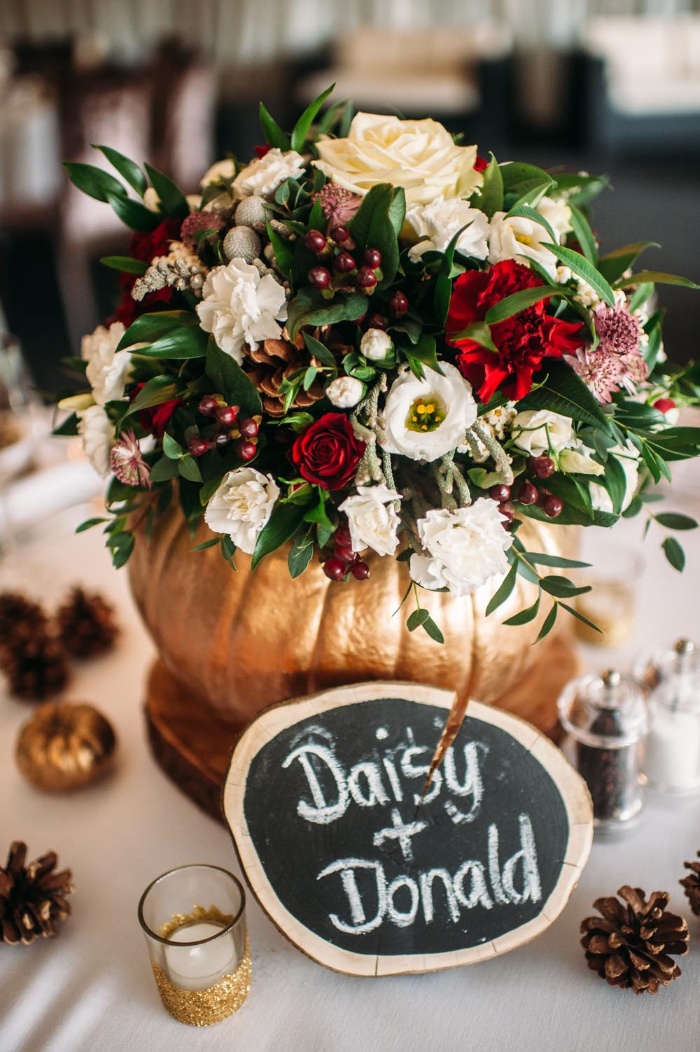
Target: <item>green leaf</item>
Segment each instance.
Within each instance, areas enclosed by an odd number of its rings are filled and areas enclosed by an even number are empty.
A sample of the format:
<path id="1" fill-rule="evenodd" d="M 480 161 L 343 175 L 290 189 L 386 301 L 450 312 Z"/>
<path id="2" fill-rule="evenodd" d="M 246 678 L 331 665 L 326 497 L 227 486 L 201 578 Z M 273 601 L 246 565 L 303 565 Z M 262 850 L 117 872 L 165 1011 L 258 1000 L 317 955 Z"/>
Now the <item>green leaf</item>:
<path id="1" fill-rule="evenodd" d="M 427 609 L 419 607 L 411 613 L 407 619 L 407 627 L 410 632 L 422 627 L 433 640 L 440 643 L 444 643 L 444 636 L 430 615 Z"/>
<path id="2" fill-rule="evenodd" d="M 547 409 L 583 423 L 588 423 L 609 433 L 611 428 L 610 422 L 601 409 L 599 404 L 585 383 L 570 366 L 563 362 L 552 360 L 546 364 L 547 373 L 541 385 L 530 392 L 520 403 L 522 409 Z"/>
<path id="3" fill-rule="evenodd" d="M 111 534 L 106 543 L 108 548 L 111 550 L 113 566 L 118 569 L 125 565 L 132 553 L 135 541 L 134 535 L 129 530 Z"/>
<path id="4" fill-rule="evenodd" d="M 518 210 L 527 207 L 535 209 L 543 197 L 553 185 L 551 178 L 546 180 L 536 183 L 519 197 L 511 207 L 508 213 L 510 215 L 518 215 Z M 546 229 L 551 230 L 549 223 L 546 223 Z"/>
<path id="5" fill-rule="evenodd" d="M 389 218 L 397 238 L 399 237 L 405 220 L 406 210 L 406 197 L 403 187 L 396 187 L 394 190 L 394 195 L 388 210 Z"/>
<path id="6" fill-rule="evenodd" d="M 107 198 L 107 202 L 111 205 L 116 215 L 131 229 L 142 232 L 151 232 L 161 223 L 163 218 L 161 214 L 152 211 L 145 207 L 142 203 L 118 194 L 110 194 Z"/>
<path id="7" fill-rule="evenodd" d="M 377 291 L 383 289 L 393 281 L 398 267 L 399 255 L 398 239 L 394 224 L 398 216 L 390 217 L 390 212 L 395 195 L 394 188 L 387 184 L 380 184 L 371 188 L 365 197 L 359 210 L 348 225 L 359 250 L 370 248 L 379 249 L 382 257 L 381 269 L 382 275 L 376 287 Z"/>
<path id="8" fill-rule="evenodd" d="M 683 548 L 674 537 L 666 537 L 662 544 L 662 548 L 667 560 L 673 568 L 682 573 L 685 566 L 685 554 Z"/>
<path id="9" fill-rule="evenodd" d="M 533 187 L 546 182 L 553 183 L 552 177 L 544 170 L 532 164 L 521 162 L 514 162 L 501 165 L 501 170 L 505 192 L 521 195 L 527 192 Z"/>
<path id="10" fill-rule="evenodd" d="M 163 434 L 162 445 L 164 454 L 166 458 L 173 460 L 178 460 L 183 454 L 183 450 L 179 443 L 167 431 Z"/>
<path id="11" fill-rule="evenodd" d="M 629 304 L 630 311 L 635 311 L 644 306 L 654 293 L 654 285 L 651 283 L 643 283 L 637 286 L 630 299 Z"/>
<path id="12" fill-rule="evenodd" d="M 150 481 L 154 484 L 165 482 L 177 477 L 178 473 L 178 468 L 177 459 L 170 459 L 166 456 L 162 456 L 152 467 L 150 473 Z"/>
<path id="13" fill-rule="evenodd" d="M 571 598 L 591 591 L 591 586 L 578 586 L 573 582 L 567 578 L 554 575 L 547 575 L 539 581 L 542 589 L 549 594 L 557 598 Z"/>
<path id="14" fill-rule="evenodd" d="M 303 521 L 306 511 L 306 507 L 288 503 L 278 503 L 274 508 L 270 518 L 265 526 L 258 536 L 252 558 L 251 568 L 255 569 L 261 559 L 277 549 L 294 535 Z"/>
<path id="15" fill-rule="evenodd" d="M 64 162 L 64 166 L 72 183 L 82 192 L 106 204 L 114 196 L 126 199 L 126 191 L 123 185 L 113 176 L 99 167 L 87 164 L 71 162 Z"/>
<path id="16" fill-rule="evenodd" d="M 571 224 L 573 228 L 574 235 L 580 246 L 583 253 L 588 261 L 594 266 L 599 266 L 599 260 L 597 244 L 589 223 L 582 211 L 574 205 L 570 205 L 571 217 Z M 608 276 L 604 274 L 607 279 L 610 280 Z"/>
<path id="17" fill-rule="evenodd" d="M 549 223 L 542 214 L 535 209 L 525 204 L 522 205 L 518 204 L 509 211 L 508 215 L 512 217 L 523 217 L 540 226 L 549 234 L 553 242 L 557 241 L 557 236 Z"/>
<path id="18" fill-rule="evenodd" d="M 669 513 L 658 513 L 655 517 L 657 522 L 665 528 L 677 531 L 683 531 L 697 528 L 698 524 L 694 518 L 684 514 L 667 512 Z"/>
<path id="19" fill-rule="evenodd" d="M 161 311 L 163 312 L 143 314 L 131 324 L 118 344 L 117 350 L 129 348 L 138 343 L 145 343 L 149 344 L 159 339 L 163 336 L 181 327 L 191 327 L 198 326 L 199 322 L 197 315 L 190 311 Z"/>
<path id="20" fill-rule="evenodd" d="M 100 150 L 107 159 L 131 187 L 142 197 L 147 189 L 148 183 L 142 171 L 136 163 L 121 153 L 109 147 L 102 145 L 93 144 L 95 149 Z"/>
<path id="21" fill-rule="evenodd" d="M 580 253 L 552 242 L 553 243 L 543 243 L 543 247 L 547 248 L 564 264 L 570 268 L 572 272 L 583 278 L 606 304 L 611 307 L 615 306 L 614 293 L 608 282 L 590 262 Z"/>
<path id="22" fill-rule="evenodd" d="M 221 552 L 225 560 L 233 565 L 233 558 L 237 549 L 237 547 L 230 535 L 226 534 L 220 538 Z"/>
<path id="23" fill-rule="evenodd" d="M 412 370 L 419 380 L 424 376 L 423 366 L 427 366 L 442 375 L 442 371 L 437 356 L 435 337 L 423 333 L 416 345 L 404 350 L 408 362 Z"/>
<path id="24" fill-rule="evenodd" d="M 524 289 L 508 296 L 498 302 L 487 311 L 484 320 L 487 325 L 491 325 L 509 318 L 544 299 L 560 294 L 560 289 L 546 286 L 538 286 L 532 288 Z"/>
<path id="25" fill-rule="evenodd" d="M 74 436 L 78 434 L 78 417 L 76 413 L 71 413 L 61 424 L 52 428 L 51 434 L 57 436 Z"/>
<path id="26" fill-rule="evenodd" d="M 528 608 L 514 615 L 503 622 L 504 625 L 513 626 L 520 626 L 531 622 L 537 617 L 539 610 L 541 596 L 539 594 L 536 601 Z"/>
<path id="27" fill-rule="evenodd" d="M 491 154 L 489 163 L 483 174 L 483 183 L 478 198 L 478 206 L 490 219 L 495 212 L 503 210 L 504 200 L 504 185 L 502 171 L 493 154 Z"/>
<path id="28" fill-rule="evenodd" d="M 294 250 L 291 243 L 288 242 L 278 234 L 267 221 L 266 226 L 267 235 L 273 248 L 276 262 L 283 274 L 288 277 L 292 274 L 294 262 Z"/>
<path id="29" fill-rule="evenodd" d="M 292 132 L 290 141 L 291 149 L 296 151 L 301 152 L 308 137 L 312 125 L 323 104 L 333 91 L 336 85 L 333 84 L 313 100 L 307 107 L 299 118 Z"/>
<path id="30" fill-rule="evenodd" d="M 209 548 L 220 544 L 220 536 L 216 535 L 218 536 L 213 537 L 208 540 L 201 543 L 190 549 L 194 552 L 198 552 L 203 551 Z"/>
<path id="31" fill-rule="evenodd" d="M 665 284 L 679 286 L 694 289 L 700 288 L 700 285 L 682 276 L 655 271 L 642 271 L 619 280 L 616 284 L 616 288 L 626 288 L 634 285 L 647 284 Z"/>
<path id="32" fill-rule="evenodd" d="M 292 578 L 296 578 L 302 574 L 307 568 L 313 556 L 314 550 L 314 546 L 312 540 L 306 535 L 295 540 L 290 550 L 288 558 L 288 565 L 290 574 Z"/>
<path id="33" fill-rule="evenodd" d="M 321 364 L 327 368 L 337 371 L 337 363 L 332 351 L 317 339 L 308 333 L 304 333 L 303 336 L 306 347 L 310 354 L 318 360 Z"/>
<path id="34" fill-rule="evenodd" d="M 627 492 L 627 478 L 623 466 L 615 456 L 611 454 L 605 464 L 605 473 L 603 477 L 598 476 L 597 480 L 607 491 L 611 499 L 614 514 L 620 514 Z"/>
<path id="35" fill-rule="evenodd" d="M 498 354 L 498 350 L 493 342 L 489 326 L 484 322 L 476 322 L 469 325 L 464 329 L 456 333 L 450 333 L 449 335 L 452 340 L 470 339 L 487 349 Z"/>
<path id="36" fill-rule="evenodd" d="M 554 603 L 546 617 L 536 638 L 535 642 L 538 642 L 547 636 L 554 626 L 558 612 L 558 604 Z"/>
<path id="37" fill-rule="evenodd" d="M 253 383 L 233 359 L 222 351 L 211 337 L 206 354 L 206 374 L 212 382 L 215 388 L 226 400 L 227 404 L 239 406 L 243 417 L 262 415 L 262 405 L 259 393 Z"/>
<path id="38" fill-rule="evenodd" d="M 314 289 L 302 288 L 290 303 L 287 326 L 291 339 L 294 340 L 300 329 L 307 325 L 314 327 L 336 324 L 343 321 L 354 321 L 361 317 L 368 310 L 368 298 L 356 293 L 339 293 L 332 301 L 327 301 Z"/>
<path id="39" fill-rule="evenodd" d="M 166 214 L 173 217 L 183 219 L 189 215 L 189 206 L 184 194 L 168 176 L 146 163 L 144 167 L 159 198 L 163 209 Z"/>
<path id="40" fill-rule="evenodd" d="M 444 636 L 438 625 L 435 622 L 432 617 L 428 616 L 428 618 L 423 622 L 422 627 L 431 639 L 440 644 L 444 644 Z"/>
<path id="41" fill-rule="evenodd" d="M 289 136 L 283 132 L 275 120 L 271 116 L 262 102 L 259 103 L 259 117 L 261 126 L 267 143 L 274 148 L 278 148 L 283 151 L 287 151 L 291 148 L 291 144 Z"/>
<path id="42" fill-rule="evenodd" d="M 581 613 L 575 608 L 563 602 L 560 602 L 560 606 L 577 619 L 593 630 L 602 635 L 602 630 L 592 621 Z"/>
<path id="43" fill-rule="evenodd" d="M 84 521 L 76 528 L 75 533 L 82 533 L 98 525 L 109 521 L 107 518 L 95 517 Z"/>
<path id="44" fill-rule="evenodd" d="M 170 375 L 162 374 L 149 379 L 123 415 L 122 420 L 144 409 L 159 405 L 178 397 L 183 391 L 182 383 Z"/>
<path id="45" fill-rule="evenodd" d="M 546 553 L 534 553 L 528 552 L 527 557 L 528 561 L 536 565 L 543 565 L 558 568 L 586 568 L 592 564 L 585 562 L 571 559 Z"/>
<path id="46" fill-rule="evenodd" d="M 141 276 L 148 270 L 149 264 L 145 262 L 126 256 L 108 256 L 100 258 L 99 262 L 105 267 L 125 273 L 129 273 Z"/>
<path id="47" fill-rule="evenodd" d="M 147 358 L 181 360 L 197 358 L 202 358 L 207 354 L 208 335 L 205 331 L 198 327 L 191 325 L 183 328 L 177 328 L 155 340 L 150 346 L 139 349 L 136 353 Z"/>
<path id="48" fill-rule="evenodd" d="M 453 287 L 452 280 L 452 271 L 457 242 L 463 228 L 454 234 L 444 253 L 435 285 L 434 298 L 434 304 L 435 312 L 440 323 L 444 325 L 448 316 Z"/>
<path id="49" fill-rule="evenodd" d="M 509 570 L 501 584 L 490 600 L 486 608 L 486 616 L 488 616 L 506 601 L 511 594 L 516 584 L 518 569 L 518 563 L 516 559 L 512 564 Z"/>
<path id="50" fill-rule="evenodd" d="M 178 460 L 178 472 L 180 476 L 189 481 L 199 483 L 203 482 L 201 471 L 197 462 L 190 454 L 186 454 Z"/>
<path id="51" fill-rule="evenodd" d="M 601 257 L 598 262 L 598 269 L 609 282 L 616 282 L 628 268 L 632 266 L 640 254 L 649 247 L 660 247 L 657 242 L 647 241 L 640 241 L 619 248 Z"/>

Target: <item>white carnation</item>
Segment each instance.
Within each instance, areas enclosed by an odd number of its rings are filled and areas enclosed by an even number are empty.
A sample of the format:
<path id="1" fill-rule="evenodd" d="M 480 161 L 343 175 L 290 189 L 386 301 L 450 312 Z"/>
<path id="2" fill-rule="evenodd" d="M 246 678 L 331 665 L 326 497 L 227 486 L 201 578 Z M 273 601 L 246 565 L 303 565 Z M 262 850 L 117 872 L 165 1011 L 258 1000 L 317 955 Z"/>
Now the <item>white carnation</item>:
<path id="1" fill-rule="evenodd" d="M 444 252 L 457 232 L 461 230 L 455 246 L 463 254 L 479 259 L 485 259 L 488 253 L 489 222 L 485 214 L 479 210 L 471 207 L 466 201 L 454 198 L 447 200 L 440 196 L 427 205 L 418 205 L 408 210 L 406 220 L 414 230 L 419 239 L 418 243 L 409 249 L 409 258 L 415 262 L 427 251 L 434 250 Z"/>
<path id="2" fill-rule="evenodd" d="M 383 428 L 380 445 L 390 453 L 401 454 L 413 460 L 434 461 L 464 443 L 466 430 L 476 421 L 477 409 L 471 387 L 454 365 L 441 362 L 442 375 L 431 368 L 426 368 L 422 381 L 409 372 L 405 372 L 395 380 L 387 395 L 383 416 Z"/>
<path id="3" fill-rule="evenodd" d="M 395 551 L 398 541 L 397 531 L 400 524 L 400 520 L 393 503 L 402 499 L 400 494 L 390 489 L 383 483 L 375 486 L 358 486 L 356 495 L 349 496 L 338 508 L 347 515 L 353 551 L 360 551 L 368 547 L 380 555 L 392 555 Z"/>
<path id="4" fill-rule="evenodd" d="M 360 401 L 364 394 L 365 389 L 363 383 L 356 378 L 348 376 L 339 376 L 328 384 L 325 390 L 326 396 L 335 407 L 342 408 L 352 408 Z"/>
<path id="5" fill-rule="evenodd" d="M 110 451 L 116 443 L 113 425 L 101 405 L 93 405 L 78 414 L 78 431 L 81 436 L 83 449 L 88 460 L 99 474 L 104 477 L 109 474 L 110 469 L 109 460 Z"/>
<path id="6" fill-rule="evenodd" d="M 368 360 L 383 360 L 393 351 L 394 347 L 392 339 L 386 331 L 375 328 L 369 328 L 362 337 L 360 345 L 360 351 Z"/>
<path id="7" fill-rule="evenodd" d="M 300 154 L 295 151 L 284 152 L 277 148 L 272 148 L 262 157 L 254 160 L 237 175 L 233 183 L 233 192 L 236 199 L 254 195 L 265 197 L 271 195 L 288 178 L 299 179 L 304 173 L 304 161 Z"/>
<path id="8" fill-rule="evenodd" d="M 558 452 L 574 444 L 575 440 L 571 419 L 565 416 L 545 410 L 524 411 L 517 414 L 512 421 L 511 428 L 513 436 L 518 448 L 532 456 L 538 456 L 549 453 L 550 449 Z"/>
<path id="9" fill-rule="evenodd" d="M 560 244 L 566 235 L 572 230 L 571 219 L 571 209 L 563 198 L 553 198 L 545 196 L 540 201 L 536 209 L 548 223 L 557 236 Z"/>
<path id="10" fill-rule="evenodd" d="M 111 400 L 120 399 L 124 397 L 126 383 L 129 378 L 131 367 L 131 356 L 128 350 L 115 350 L 125 333 L 125 326 L 120 322 L 115 322 L 108 329 L 99 325 L 92 334 L 84 336 L 81 343 L 81 357 L 87 361 L 86 376 L 91 386 L 95 402 L 99 405 Z"/>
<path id="11" fill-rule="evenodd" d="M 544 247 L 544 243 L 551 243 L 551 236 L 542 224 L 524 216 L 511 216 L 504 212 L 496 212 L 491 219 L 488 262 L 495 263 L 509 259 L 513 259 L 526 263 L 530 260 L 536 260 L 554 279 L 558 262 L 550 249 Z"/>
<path id="12" fill-rule="evenodd" d="M 241 467 L 227 473 L 207 505 L 204 514 L 205 521 L 213 532 L 229 535 L 238 548 L 249 554 L 253 552 L 258 536 L 268 521 L 280 491 L 273 478 L 251 467 Z"/>
<path id="13" fill-rule="evenodd" d="M 636 448 L 631 442 L 627 442 L 624 447 L 618 445 L 613 447 L 608 451 L 622 467 L 625 475 L 626 487 L 620 510 L 624 511 L 630 504 L 636 492 L 639 479 L 639 454 Z M 613 513 L 612 501 L 606 489 L 596 483 L 590 482 L 590 490 L 593 508 L 606 513 Z"/>
<path id="14" fill-rule="evenodd" d="M 426 554 L 413 554 L 410 561 L 410 575 L 419 585 L 433 590 L 447 587 L 452 594 L 459 596 L 471 594 L 494 575 L 502 575 L 508 571 L 508 561 L 505 552 L 511 545 L 512 537 L 503 527 L 504 518 L 499 511 L 496 502 L 487 498 L 480 498 L 472 505 L 453 510 L 432 508 L 417 524 L 419 536 Z"/>
<path id="15" fill-rule="evenodd" d="M 203 287 L 203 300 L 196 307 L 202 329 L 213 334 L 218 346 L 238 363 L 242 362 L 244 344 L 253 351 L 261 340 L 280 338 L 282 330 L 277 321 L 286 321 L 287 309 L 285 290 L 270 272 L 261 278 L 257 269 L 240 258 L 234 258 L 228 265 L 216 268 L 208 274 Z"/>

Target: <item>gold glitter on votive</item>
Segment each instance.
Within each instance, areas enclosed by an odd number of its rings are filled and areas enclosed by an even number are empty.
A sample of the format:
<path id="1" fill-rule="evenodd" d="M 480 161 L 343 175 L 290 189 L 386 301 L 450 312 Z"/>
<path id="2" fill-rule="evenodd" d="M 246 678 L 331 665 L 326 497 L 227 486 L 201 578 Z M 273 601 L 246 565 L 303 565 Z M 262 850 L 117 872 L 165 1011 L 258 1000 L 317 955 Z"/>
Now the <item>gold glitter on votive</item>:
<path id="1" fill-rule="evenodd" d="M 207 908 L 195 904 L 190 914 L 176 914 L 167 922 L 161 926 L 159 933 L 162 938 L 168 938 L 176 931 L 183 927 L 202 922 L 208 922 L 221 925 L 222 929 L 227 927 L 235 920 L 233 915 L 222 913 L 214 904 Z"/>
<path id="2" fill-rule="evenodd" d="M 173 985 L 163 970 L 156 963 L 151 963 L 161 999 L 165 1007 L 176 1020 L 194 1026 L 208 1026 L 223 1020 L 238 1010 L 244 1003 L 250 991 L 251 981 L 251 963 L 249 939 L 246 935 L 244 955 L 234 974 L 225 974 L 216 984 L 205 990 L 183 990 Z"/>

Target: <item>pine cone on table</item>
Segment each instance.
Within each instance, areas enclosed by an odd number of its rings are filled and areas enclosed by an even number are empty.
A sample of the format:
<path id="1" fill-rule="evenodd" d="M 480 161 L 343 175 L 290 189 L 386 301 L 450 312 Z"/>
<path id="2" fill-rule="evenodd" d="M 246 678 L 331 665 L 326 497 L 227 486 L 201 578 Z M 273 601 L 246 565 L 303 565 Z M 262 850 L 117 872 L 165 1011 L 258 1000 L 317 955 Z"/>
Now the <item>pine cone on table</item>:
<path id="1" fill-rule="evenodd" d="M 11 647 L 4 648 L 0 653 L 0 667 L 7 677 L 10 693 L 21 699 L 31 701 L 50 697 L 59 693 L 65 688 L 70 679 L 70 673 L 65 652 L 59 641 L 45 631 L 41 631 L 15 638 Z"/>
<path id="2" fill-rule="evenodd" d="M 689 901 L 693 914 L 700 916 L 700 861 L 686 861 L 683 866 L 691 871 L 689 875 L 681 879 L 679 883 L 683 886 L 685 894 Z M 700 850 L 697 854 L 700 860 Z"/>
<path id="3" fill-rule="evenodd" d="M 291 343 L 283 339 L 265 339 L 256 349 L 247 351 L 248 366 L 246 372 L 260 392 L 264 409 L 271 417 L 281 417 L 285 414 L 283 381 L 289 378 L 295 373 L 311 364 L 319 364 L 304 351 L 300 351 Z M 301 388 L 289 408 L 304 409 L 320 399 L 324 392 L 324 381 L 317 377 L 307 392 Z"/>
<path id="4" fill-rule="evenodd" d="M 669 900 L 668 892 L 653 891 L 647 903 L 643 889 L 622 886 L 617 893 L 625 902 L 621 903 L 614 896 L 597 899 L 593 905 L 602 915 L 585 918 L 581 923 L 582 942 L 589 966 L 611 985 L 633 989 L 636 994 L 657 992 L 660 986 L 667 984 L 681 975 L 681 970 L 670 956 L 687 953 L 689 936 L 686 920 L 665 910 Z"/>
<path id="5" fill-rule="evenodd" d="M 0 646 L 5 647 L 12 646 L 14 640 L 18 637 L 46 631 L 48 621 L 46 613 L 40 604 L 28 598 L 23 594 L 9 591 L 0 594 Z"/>
<path id="6" fill-rule="evenodd" d="M 69 868 L 56 873 L 57 855 L 51 851 L 25 866 L 27 847 L 22 841 L 16 841 L 11 844 L 5 868 L 0 867 L 0 936 L 3 942 L 9 945 L 23 944 L 28 945 L 38 937 L 54 937 L 57 933 L 57 924 L 70 914 L 71 909 L 66 897 L 73 891 L 72 874 Z"/>
<path id="7" fill-rule="evenodd" d="M 56 612 L 56 622 L 59 640 L 67 652 L 75 658 L 83 658 L 95 656 L 106 652 L 112 648 L 119 631 L 116 621 L 113 607 L 98 593 L 88 593 L 79 587 L 74 587 Z"/>

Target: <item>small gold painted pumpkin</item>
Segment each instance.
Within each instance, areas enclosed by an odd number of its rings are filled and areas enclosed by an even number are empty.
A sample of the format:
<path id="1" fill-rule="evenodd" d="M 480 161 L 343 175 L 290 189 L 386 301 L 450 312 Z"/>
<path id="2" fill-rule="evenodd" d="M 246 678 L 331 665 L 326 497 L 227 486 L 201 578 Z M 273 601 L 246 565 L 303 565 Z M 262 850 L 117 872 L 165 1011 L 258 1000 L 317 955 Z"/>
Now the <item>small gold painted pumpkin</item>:
<path id="1" fill-rule="evenodd" d="M 94 706 L 83 703 L 60 702 L 43 704 L 21 728 L 16 747 L 16 759 L 20 771 L 31 784 L 42 790 L 57 792 L 83 787 L 103 777 L 112 768 L 116 745 L 116 737 L 111 724 Z"/>

